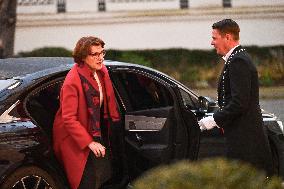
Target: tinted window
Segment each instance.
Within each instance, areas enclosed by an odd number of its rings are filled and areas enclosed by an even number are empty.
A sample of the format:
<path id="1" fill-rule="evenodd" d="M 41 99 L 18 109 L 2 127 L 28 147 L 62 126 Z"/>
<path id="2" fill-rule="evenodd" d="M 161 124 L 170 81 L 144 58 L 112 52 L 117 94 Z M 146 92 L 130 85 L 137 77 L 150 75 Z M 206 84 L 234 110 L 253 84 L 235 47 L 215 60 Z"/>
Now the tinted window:
<path id="1" fill-rule="evenodd" d="M 32 118 L 51 136 L 52 127 L 55 115 L 59 107 L 59 95 L 60 91 L 63 81 L 64 78 L 60 78 L 56 80 L 51 82 L 44 85 L 40 85 L 39 87 L 32 91 L 26 99 L 26 106 L 27 110 Z"/>
<path id="2" fill-rule="evenodd" d="M 196 108 L 198 104 L 198 99 L 195 97 L 189 94 L 189 93 L 182 89 L 180 89 L 180 93 L 183 101 L 184 106 L 192 110 Z"/>
<path id="3" fill-rule="evenodd" d="M 170 106 L 174 105 L 173 104 L 173 100 L 171 95 L 166 87 L 153 79 L 148 77 L 141 74 L 124 72 L 120 73 L 114 73 L 115 78 L 116 82 L 113 82 L 120 87 L 116 87 L 119 91 L 120 95 L 125 102 L 126 100 L 127 107 L 130 111 L 134 111 L 148 109 Z"/>

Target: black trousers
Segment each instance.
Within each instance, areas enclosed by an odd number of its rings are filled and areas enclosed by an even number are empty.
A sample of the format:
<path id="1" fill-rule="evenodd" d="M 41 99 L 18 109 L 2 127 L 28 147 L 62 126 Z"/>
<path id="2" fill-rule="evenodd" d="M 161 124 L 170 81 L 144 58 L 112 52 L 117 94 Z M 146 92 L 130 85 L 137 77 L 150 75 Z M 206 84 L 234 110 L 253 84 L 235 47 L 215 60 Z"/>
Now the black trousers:
<path id="1" fill-rule="evenodd" d="M 96 189 L 100 188 L 101 185 L 111 178 L 112 171 L 111 164 L 110 156 L 110 152 L 109 148 L 107 148 L 105 157 L 96 157 L 92 151 L 90 151 L 85 167 L 78 189 Z"/>

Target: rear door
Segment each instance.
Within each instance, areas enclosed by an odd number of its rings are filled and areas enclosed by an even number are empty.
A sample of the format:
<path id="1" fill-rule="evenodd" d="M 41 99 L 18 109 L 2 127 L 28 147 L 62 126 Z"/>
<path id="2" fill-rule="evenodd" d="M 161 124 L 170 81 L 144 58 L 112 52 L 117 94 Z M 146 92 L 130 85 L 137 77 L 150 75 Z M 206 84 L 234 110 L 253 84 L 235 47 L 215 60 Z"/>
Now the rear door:
<path id="1" fill-rule="evenodd" d="M 111 71 L 111 76 L 117 92 L 117 95 L 124 121 L 126 148 L 128 161 L 131 173 L 131 175 L 138 176 L 144 171 L 152 167 L 162 163 L 166 163 L 175 158 L 182 158 L 185 156 L 187 147 L 187 134 L 185 126 L 180 116 L 177 98 L 171 86 L 159 78 L 148 73 L 136 70 L 128 70 L 119 69 Z M 176 141 L 185 141 L 182 144 Z"/>

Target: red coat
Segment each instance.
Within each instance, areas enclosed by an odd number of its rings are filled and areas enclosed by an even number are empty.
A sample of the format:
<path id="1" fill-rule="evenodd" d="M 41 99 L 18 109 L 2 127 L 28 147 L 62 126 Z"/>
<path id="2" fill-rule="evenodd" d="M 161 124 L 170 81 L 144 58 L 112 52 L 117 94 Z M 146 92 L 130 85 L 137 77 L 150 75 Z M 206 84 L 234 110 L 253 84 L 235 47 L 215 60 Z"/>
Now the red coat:
<path id="1" fill-rule="evenodd" d="M 89 125 L 90 121 L 87 109 L 87 105 L 84 92 L 78 72 L 81 74 L 91 82 L 94 88 L 98 90 L 98 86 L 92 77 L 93 74 L 89 68 L 84 65 L 79 67 L 76 63 L 73 68 L 68 73 L 61 89 L 60 98 L 60 106 L 55 118 L 53 128 L 53 145 L 55 154 L 57 158 L 63 165 L 70 185 L 72 189 L 77 189 L 79 185 L 90 150 L 87 146 L 94 140 L 90 132 L 91 130 Z M 107 94 L 104 93 L 104 117 L 110 115 L 113 121 L 119 120 L 119 114 L 116 107 L 112 85 L 106 68 L 104 65 L 101 71 L 101 75 L 100 79 L 104 85 L 107 92 Z"/>

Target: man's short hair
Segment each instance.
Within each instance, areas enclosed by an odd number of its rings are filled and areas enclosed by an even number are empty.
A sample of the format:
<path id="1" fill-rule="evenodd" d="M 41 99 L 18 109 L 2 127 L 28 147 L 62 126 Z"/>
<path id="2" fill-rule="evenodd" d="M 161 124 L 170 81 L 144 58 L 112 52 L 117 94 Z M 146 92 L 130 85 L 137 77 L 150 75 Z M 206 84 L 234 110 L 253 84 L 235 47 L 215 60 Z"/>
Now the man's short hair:
<path id="1" fill-rule="evenodd" d="M 217 29 L 220 33 L 222 36 L 226 34 L 230 34 L 232 35 L 234 40 L 239 40 L 239 34 L 240 30 L 239 26 L 234 20 L 230 19 L 224 19 L 222 20 L 217 22 L 212 25 L 212 29 Z"/>

